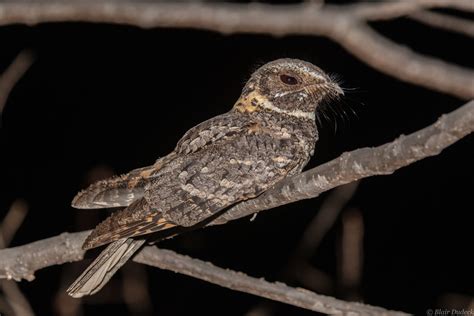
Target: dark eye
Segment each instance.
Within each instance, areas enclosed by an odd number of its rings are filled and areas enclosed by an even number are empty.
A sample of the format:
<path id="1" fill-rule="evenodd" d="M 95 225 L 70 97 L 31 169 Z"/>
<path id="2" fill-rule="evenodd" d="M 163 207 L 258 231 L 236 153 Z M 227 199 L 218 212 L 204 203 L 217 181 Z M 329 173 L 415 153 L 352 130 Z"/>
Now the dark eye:
<path id="1" fill-rule="evenodd" d="M 288 85 L 294 85 L 298 84 L 298 80 L 294 77 L 289 75 L 283 74 L 281 75 L 280 76 L 280 80 L 284 83 Z"/>

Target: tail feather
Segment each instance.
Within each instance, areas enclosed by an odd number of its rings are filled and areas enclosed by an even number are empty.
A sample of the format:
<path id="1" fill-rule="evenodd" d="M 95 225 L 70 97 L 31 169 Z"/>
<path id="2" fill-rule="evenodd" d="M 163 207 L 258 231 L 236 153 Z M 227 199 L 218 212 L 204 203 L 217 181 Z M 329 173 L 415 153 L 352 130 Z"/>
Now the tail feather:
<path id="1" fill-rule="evenodd" d="M 74 198 L 72 202 L 72 207 L 80 209 L 107 208 L 128 206 L 132 202 L 142 197 L 144 193 L 145 177 L 151 173 L 151 167 L 142 168 L 134 170 L 127 174 L 99 181 L 91 185 L 86 189 L 78 193 Z"/>
<path id="2" fill-rule="evenodd" d="M 124 265 L 127 260 L 132 257 L 135 252 L 145 243 L 145 239 L 138 240 L 127 238 L 122 238 L 112 243 L 105 249 L 99 255 L 89 266 L 74 282 L 67 290 L 67 293 L 71 296 L 77 298 L 87 295 L 92 295 L 99 291 L 110 279 L 120 267 Z"/>
<path id="3" fill-rule="evenodd" d="M 175 153 L 172 153 L 158 160 L 152 165 L 146 167 L 135 169 L 124 175 L 114 177 L 97 182 L 91 185 L 86 189 L 78 193 L 73 199 L 72 204 L 73 208 L 86 209 L 120 207 L 129 206 L 132 202 L 141 198 L 144 193 L 146 184 L 154 177 L 163 166 L 176 157 Z"/>

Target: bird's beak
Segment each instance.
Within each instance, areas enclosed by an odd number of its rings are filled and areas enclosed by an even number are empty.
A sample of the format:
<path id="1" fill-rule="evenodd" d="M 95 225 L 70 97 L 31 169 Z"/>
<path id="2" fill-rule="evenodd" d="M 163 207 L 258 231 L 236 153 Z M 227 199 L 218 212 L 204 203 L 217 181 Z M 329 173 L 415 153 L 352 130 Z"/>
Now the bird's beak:
<path id="1" fill-rule="evenodd" d="M 313 94 L 318 94 L 322 91 L 321 90 L 325 92 L 328 96 L 333 98 L 337 98 L 344 95 L 344 92 L 342 88 L 336 83 L 332 81 L 327 81 L 322 83 L 318 83 L 306 86 L 305 89 L 308 93 Z"/>
<path id="2" fill-rule="evenodd" d="M 342 88 L 337 84 L 333 82 L 333 83 L 330 84 L 330 88 L 334 95 L 337 96 L 344 96 L 344 92 Z"/>

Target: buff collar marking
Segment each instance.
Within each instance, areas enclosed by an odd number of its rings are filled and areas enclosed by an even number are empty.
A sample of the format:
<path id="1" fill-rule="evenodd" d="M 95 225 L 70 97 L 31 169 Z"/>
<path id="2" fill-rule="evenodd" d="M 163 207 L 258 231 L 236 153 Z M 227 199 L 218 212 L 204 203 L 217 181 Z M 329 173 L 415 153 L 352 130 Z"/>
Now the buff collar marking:
<path id="1" fill-rule="evenodd" d="M 273 105 L 273 103 L 263 96 L 255 91 L 253 91 L 246 96 L 242 96 L 233 107 L 242 113 L 247 112 L 251 113 L 257 110 L 258 106 L 262 107 L 261 108 L 299 118 L 304 118 L 309 119 L 315 121 L 315 112 L 307 112 L 299 110 L 288 110 L 279 108 Z"/>

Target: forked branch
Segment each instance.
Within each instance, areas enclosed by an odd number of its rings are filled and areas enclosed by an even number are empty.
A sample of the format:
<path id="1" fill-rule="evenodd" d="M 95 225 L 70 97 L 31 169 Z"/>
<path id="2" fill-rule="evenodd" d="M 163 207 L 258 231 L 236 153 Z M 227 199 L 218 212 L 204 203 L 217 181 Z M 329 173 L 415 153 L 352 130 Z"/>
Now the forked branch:
<path id="1" fill-rule="evenodd" d="M 181 3 L 159 2 L 121 1 L 108 0 L 96 3 L 76 1 L 53 3 L 46 1 L 39 1 L 32 3 L 0 3 L 0 25 L 19 23 L 31 25 L 47 22 L 82 21 L 87 22 L 128 24 L 145 28 L 160 27 L 192 28 L 211 30 L 225 34 L 234 33 L 263 33 L 278 36 L 290 34 L 301 34 L 327 37 L 338 43 L 365 63 L 386 74 L 407 82 L 466 99 L 474 98 L 474 71 L 431 57 L 419 54 L 394 42 L 372 30 L 366 22 L 373 20 L 391 19 L 412 14 L 431 8 L 453 8 L 466 11 L 474 11 L 472 0 L 405 0 L 381 2 L 368 2 L 351 5 L 325 5 L 314 3 L 306 3 L 294 5 L 247 4 L 225 3 Z M 449 23 L 453 30 L 453 18 Z M 447 27 L 445 18 L 443 24 Z M 459 27 L 458 20 L 455 26 Z"/>

